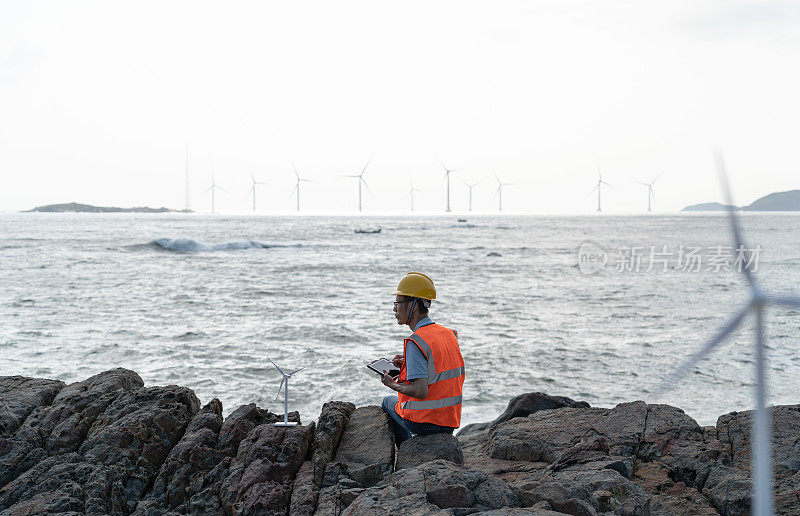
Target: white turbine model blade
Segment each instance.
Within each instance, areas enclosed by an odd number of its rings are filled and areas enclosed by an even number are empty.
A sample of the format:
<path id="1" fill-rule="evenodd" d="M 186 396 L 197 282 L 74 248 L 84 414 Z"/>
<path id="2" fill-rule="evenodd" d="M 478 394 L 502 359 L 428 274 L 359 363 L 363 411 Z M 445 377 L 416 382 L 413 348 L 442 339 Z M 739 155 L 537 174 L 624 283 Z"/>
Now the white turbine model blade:
<path id="1" fill-rule="evenodd" d="M 718 149 L 715 153 L 715 159 L 720 180 L 727 207 L 728 216 L 734 238 L 734 252 L 738 252 L 739 249 L 744 249 L 744 245 L 742 239 L 737 217 L 735 211 L 727 177 L 727 173 L 724 158 Z M 754 279 L 749 269 L 746 265 L 741 269 L 751 287 L 755 287 Z"/>
<path id="2" fill-rule="evenodd" d="M 648 185 L 651 186 L 662 176 L 663 176 L 663 173 L 661 173 Z"/>
<path id="3" fill-rule="evenodd" d="M 285 374 L 281 368 L 273 361 L 269 358 L 268 359 L 278 370 L 281 374 L 285 376 Z"/>
<path id="4" fill-rule="evenodd" d="M 613 189 L 615 189 L 617 188 L 613 187 L 614 186 L 604 181 L 600 181 L 600 183 L 610 187 Z"/>
<path id="5" fill-rule="evenodd" d="M 677 381 L 683 377 L 715 348 L 724 341 L 727 336 L 737 329 L 752 307 L 750 302 L 740 309 L 715 335 L 712 339 L 701 348 L 690 356 L 656 388 L 654 393 L 657 398 L 672 389 Z"/>
<path id="6" fill-rule="evenodd" d="M 305 367 L 305 366 L 291 372 L 286 375 L 289 376 L 290 376 L 306 368 Z"/>
<path id="7" fill-rule="evenodd" d="M 254 176 L 253 176 L 252 172 L 249 172 L 249 173 L 254 184 L 256 183 Z"/>
<path id="8" fill-rule="evenodd" d="M 592 195 L 599 187 L 599 185 L 596 185 L 592 190 L 587 196 L 588 197 Z"/>
<path id="9" fill-rule="evenodd" d="M 216 186 L 214 187 L 224 192 L 229 193 L 227 190 L 219 186 Z"/>
<path id="10" fill-rule="evenodd" d="M 637 183 L 642 185 L 650 187 L 649 186 L 651 185 L 649 184 L 641 181 L 635 180 L 633 180 Z"/>
<path id="11" fill-rule="evenodd" d="M 214 188 L 214 185 L 211 186 L 205 190 L 204 189 L 203 193 L 207 192 L 213 188 Z"/>
<path id="12" fill-rule="evenodd" d="M 275 398 L 276 400 L 278 399 L 286 381 L 286 380 L 285 376 L 282 380 L 278 390 Z"/>
<path id="13" fill-rule="evenodd" d="M 800 299 L 791 297 L 783 296 L 771 296 L 769 299 L 771 303 L 783 306 L 798 308 L 800 308 Z"/>

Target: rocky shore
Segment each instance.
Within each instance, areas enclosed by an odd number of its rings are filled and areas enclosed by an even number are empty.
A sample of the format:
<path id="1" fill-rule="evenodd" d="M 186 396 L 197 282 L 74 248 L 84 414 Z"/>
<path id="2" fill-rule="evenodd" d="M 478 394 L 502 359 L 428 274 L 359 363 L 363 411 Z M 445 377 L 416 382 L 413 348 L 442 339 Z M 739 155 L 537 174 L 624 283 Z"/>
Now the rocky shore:
<path id="1" fill-rule="evenodd" d="M 274 427 L 279 416 L 252 404 L 241 406 L 223 419 L 221 402 L 215 398 L 203 406 L 191 390 L 180 386 L 146 387 L 135 371 L 114 369 L 73 384 L 18 376 L 0 377 L 0 515 L 62 514 L 124 514 L 147 515 L 212 514 L 370 515 L 374 514 L 597 515 L 749 514 L 750 411 L 722 415 L 714 427 L 701 427 L 678 408 L 635 401 L 609 409 L 535 392 L 513 397 L 506 411 L 492 422 L 466 426 L 455 436 L 414 437 L 396 449 L 388 421 L 379 407 L 332 401 L 325 404 L 317 421 L 294 427 Z M 800 515 L 800 405 L 773 407 L 776 512 Z M 297 412 L 289 418 L 299 422 Z"/>

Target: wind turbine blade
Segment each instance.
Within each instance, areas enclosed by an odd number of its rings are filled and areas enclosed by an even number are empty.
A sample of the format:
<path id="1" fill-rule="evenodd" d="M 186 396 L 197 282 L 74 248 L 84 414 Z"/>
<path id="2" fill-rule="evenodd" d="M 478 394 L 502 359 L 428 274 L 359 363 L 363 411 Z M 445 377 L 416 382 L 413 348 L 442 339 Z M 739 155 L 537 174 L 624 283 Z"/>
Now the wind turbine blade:
<path id="1" fill-rule="evenodd" d="M 364 185 L 367 189 L 373 199 L 375 198 L 374 194 L 369 186 L 366 181 L 362 178 L 360 180 L 362 181 Z"/>
<path id="2" fill-rule="evenodd" d="M 800 308 L 800 299 L 784 296 L 770 296 L 770 302 L 776 304 L 789 307 Z"/>
<path id="3" fill-rule="evenodd" d="M 635 182 L 642 185 L 650 187 L 649 186 L 651 185 L 649 184 L 641 181 L 635 180 L 633 181 Z"/>
<path id="4" fill-rule="evenodd" d="M 268 359 L 278 370 L 281 374 L 285 376 L 285 374 L 279 366 L 273 361 L 268 357 Z"/>
<path id="5" fill-rule="evenodd" d="M 597 184 L 587 196 L 588 197 L 592 195 L 599 187 Z"/>
<path id="6" fill-rule="evenodd" d="M 668 376 L 655 390 L 655 396 L 659 397 L 674 387 L 676 382 L 684 376 L 720 344 L 724 341 L 727 336 L 737 329 L 741 322 L 751 309 L 752 305 L 748 302 L 745 306 L 740 309 L 735 315 L 731 317 L 723 327 L 716 333 L 714 337 L 701 348 L 686 359 L 681 366 Z"/>
<path id="7" fill-rule="evenodd" d="M 219 186 L 216 186 L 214 187 L 224 192 L 229 193 L 227 190 Z"/>
<path id="8" fill-rule="evenodd" d="M 601 181 L 601 183 L 606 185 L 612 188 L 613 189 L 617 189 L 614 187 L 610 184 L 604 181 Z"/>
<path id="9" fill-rule="evenodd" d="M 648 185 L 652 186 L 662 175 L 663 177 L 663 173 L 661 173 Z"/>
<path id="10" fill-rule="evenodd" d="M 253 172 L 249 172 L 250 175 L 253 182 L 254 183 L 256 183 L 255 179 L 252 173 Z"/>
<path id="11" fill-rule="evenodd" d="M 282 380 L 278 390 L 275 398 L 276 400 L 278 399 L 286 381 L 286 380 L 285 376 Z"/>
<path id="12" fill-rule="evenodd" d="M 739 249 L 744 249 L 744 245 L 742 240 L 737 216 L 734 209 L 732 197 L 729 186 L 725 163 L 721 151 L 715 150 L 715 159 L 720 180 L 727 206 L 728 216 L 735 242 L 734 253 Z M 742 270 L 750 286 L 754 286 L 754 279 L 749 269 L 746 265 Z"/>
<path id="13" fill-rule="evenodd" d="M 213 185 L 211 186 L 205 190 L 204 189 L 203 193 L 207 192 L 213 188 L 215 187 Z"/>
<path id="14" fill-rule="evenodd" d="M 291 372 L 286 375 L 289 376 L 290 376 L 306 368 L 305 367 L 305 366 Z"/>
<path id="15" fill-rule="evenodd" d="M 364 166 L 359 177 L 362 177 L 364 174 L 373 157 L 374 156 L 371 156 Z"/>

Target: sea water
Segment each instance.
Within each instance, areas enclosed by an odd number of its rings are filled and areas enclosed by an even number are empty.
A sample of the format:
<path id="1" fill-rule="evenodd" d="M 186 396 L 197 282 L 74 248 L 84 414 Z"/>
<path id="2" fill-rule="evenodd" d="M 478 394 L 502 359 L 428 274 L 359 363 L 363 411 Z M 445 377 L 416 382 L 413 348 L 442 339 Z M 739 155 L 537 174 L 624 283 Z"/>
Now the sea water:
<path id="1" fill-rule="evenodd" d="M 751 408 L 754 374 L 752 321 L 680 381 L 674 389 L 656 401 L 653 390 L 688 354 L 699 347 L 747 298 L 747 288 L 737 266 L 724 214 L 629 216 L 510 216 L 488 215 L 429 215 L 370 217 L 324 216 L 215 216 L 188 214 L 23 214 L 0 214 L 0 375 L 20 375 L 78 381 L 110 368 L 123 367 L 137 371 L 148 386 L 174 384 L 191 387 L 203 403 L 217 396 L 228 414 L 241 404 L 253 402 L 274 412 L 282 412 L 283 397 L 275 399 L 281 378 L 267 357 L 286 369 L 306 368 L 290 379 L 290 410 L 299 410 L 303 422 L 314 420 L 327 400 L 348 400 L 358 405 L 377 404 L 390 392 L 364 365 L 374 359 L 398 355 L 409 328 L 396 325 L 390 293 L 406 271 L 421 271 L 435 279 L 439 298 L 430 311 L 434 321 L 457 330 L 466 367 L 462 424 L 495 419 L 513 395 L 536 391 L 569 397 L 605 407 L 637 399 L 675 404 L 705 426 L 726 412 Z M 747 214 L 741 219 L 749 252 L 759 280 L 775 293 L 800 292 L 800 216 L 789 214 Z M 777 404 L 800 403 L 800 311 L 775 307 L 767 315 L 770 401 Z M 378 234 L 355 234 L 357 228 L 382 228 Z"/>

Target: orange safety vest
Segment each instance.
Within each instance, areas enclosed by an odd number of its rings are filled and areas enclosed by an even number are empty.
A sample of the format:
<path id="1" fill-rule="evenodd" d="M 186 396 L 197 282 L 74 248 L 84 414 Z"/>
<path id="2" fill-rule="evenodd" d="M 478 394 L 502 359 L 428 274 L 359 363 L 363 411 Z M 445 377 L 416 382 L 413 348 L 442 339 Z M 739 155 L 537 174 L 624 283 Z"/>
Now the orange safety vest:
<path id="1" fill-rule="evenodd" d="M 428 395 L 424 400 L 399 393 L 395 411 L 404 419 L 420 423 L 427 423 L 456 428 L 460 426 L 462 403 L 462 389 L 465 378 L 464 362 L 458 344 L 456 332 L 434 323 L 421 327 L 412 335 L 404 340 L 404 358 L 399 377 L 400 382 L 407 382 L 407 375 L 405 357 L 409 343 L 418 347 L 426 358 L 428 371 Z"/>

